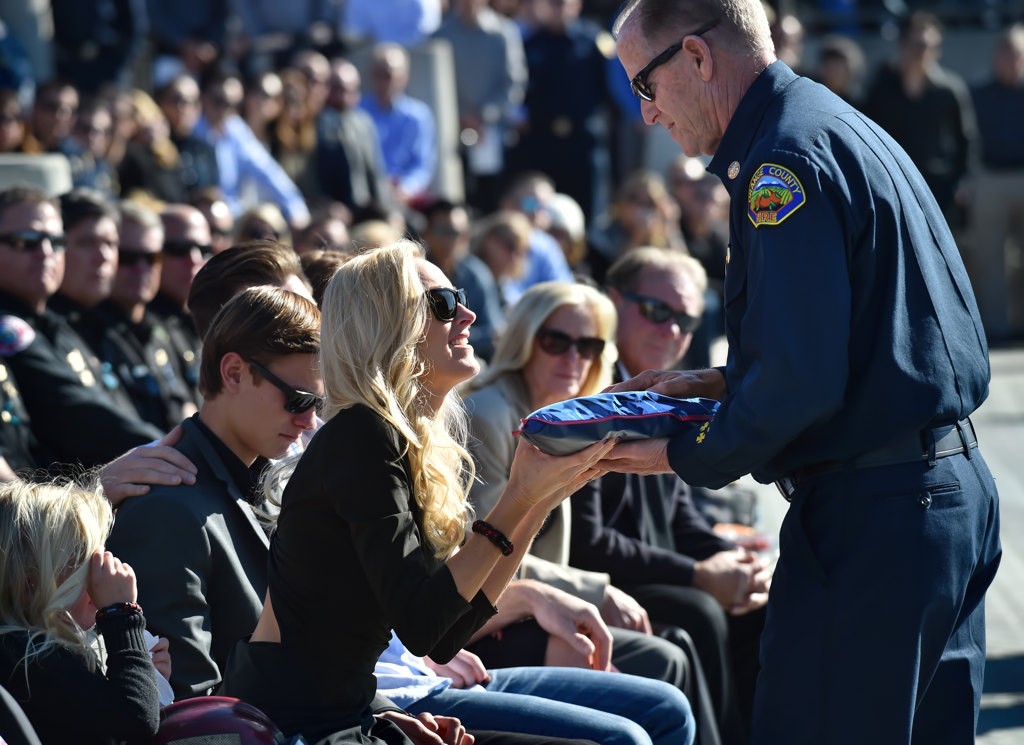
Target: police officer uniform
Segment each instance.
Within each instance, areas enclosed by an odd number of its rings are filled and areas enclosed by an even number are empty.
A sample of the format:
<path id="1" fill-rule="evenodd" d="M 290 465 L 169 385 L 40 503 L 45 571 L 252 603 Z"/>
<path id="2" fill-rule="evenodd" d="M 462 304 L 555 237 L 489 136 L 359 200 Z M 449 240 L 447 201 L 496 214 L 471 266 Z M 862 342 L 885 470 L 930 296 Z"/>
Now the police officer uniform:
<path id="1" fill-rule="evenodd" d="M 15 339 L 0 338 L 0 457 L 4 458 L 11 469 L 17 472 L 37 468 L 36 452 L 38 444 L 30 428 L 27 414 L 12 373 L 2 358 L 16 347 Z"/>
<path id="2" fill-rule="evenodd" d="M 195 403 L 178 367 L 179 357 L 172 343 L 170 335 L 162 321 L 147 313 L 139 323 L 133 323 L 114 303 L 104 302 L 97 310 L 97 315 L 111 331 L 109 335 L 109 351 L 105 350 L 104 358 L 110 361 L 143 419 L 166 431 L 171 429 L 185 418 L 185 405 Z"/>
<path id="3" fill-rule="evenodd" d="M 0 339 L 6 340 L 4 363 L 17 379 L 21 396 L 32 423 L 33 431 L 49 458 L 65 463 L 80 463 L 88 467 L 103 464 L 132 448 L 161 437 L 160 431 L 138 419 L 131 405 L 118 405 L 110 395 L 110 389 L 103 381 L 104 373 L 87 346 L 62 317 L 48 310 L 37 313 L 13 296 L 0 292 Z"/>
<path id="4" fill-rule="evenodd" d="M 199 390 L 200 353 L 202 348 L 202 343 L 190 314 L 163 295 L 158 294 L 147 308 L 147 313 L 152 313 L 154 317 L 166 330 L 177 358 L 177 365 L 194 401 L 201 401 Z"/>
<path id="5" fill-rule="evenodd" d="M 529 83 L 525 99 L 530 125 L 512 156 L 512 166 L 520 169 L 542 171 L 553 179 L 558 190 L 574 198 L 586 214 L 591 216 L 600 212 L 607 202 L 605 187 L 610 171 L 606 105 L 610 99 L 606 79 L 609 58 L 614 57 L 614 41 L 608 33 L 589 20 L 577 19 L 568 26 L 564 34 L 556 34 L 541 28 L 523 42 L 529 69 Z"/>
<path id="6" fill-rule="evenodd" d="M 764 484 L 777 480 L 792 504 L 783 526 L 762 645 L 752 742 L 756 745 L 887 742 L 932 742 L 973 742 L 984 665 L 984 595 L 999 562 L 998 497 L 968 417 L 986 398 L 990 375 L 987 348 L 975 301 L 955 244 L 926 183 L 903 150 L 883 130 L 824 88 L 776 61 L 756 78 L 733 115 L 708 169 L 724 181 L 731 195 L 730 244 L 725 290 L 729 359 L 724 371 L 728 393 L 715 419 L 699 431 L 672 439 L 667 452 L 673 469 L 693 485 L 719 487 L 749 471 Z"/>

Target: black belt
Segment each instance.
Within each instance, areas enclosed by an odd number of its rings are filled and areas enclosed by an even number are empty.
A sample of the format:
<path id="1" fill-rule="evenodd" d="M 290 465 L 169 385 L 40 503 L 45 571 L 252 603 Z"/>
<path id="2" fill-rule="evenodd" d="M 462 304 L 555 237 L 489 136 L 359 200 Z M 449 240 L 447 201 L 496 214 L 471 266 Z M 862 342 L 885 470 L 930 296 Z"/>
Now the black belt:
<path id="1" fill-rule="evenodd" d="M 971 450 L 978 447 L 977 437 L 970 419 L 966 418 L 953 424 L 941 425 L 924 430 L 917 437 L 906 438 L 884 448 L 844 462 L 829 462 L 805 467 L 779 479 L 774 483 L 787 501 L 791 500 L 799 484 L 808 478 L 825 473 L 843 470 L 853 470 L 914 462 L 925 461 L 931 466 L 939 459 L 963 453 L 971 458 Z"/>

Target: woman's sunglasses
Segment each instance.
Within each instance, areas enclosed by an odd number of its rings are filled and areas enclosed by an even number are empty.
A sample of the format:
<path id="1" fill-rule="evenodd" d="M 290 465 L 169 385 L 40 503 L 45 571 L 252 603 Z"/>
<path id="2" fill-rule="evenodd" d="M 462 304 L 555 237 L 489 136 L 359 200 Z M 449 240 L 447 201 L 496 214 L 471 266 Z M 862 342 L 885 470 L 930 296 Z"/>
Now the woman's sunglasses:
<path id="1" fill-rule="evenodd" d="M 690 315 L 684 311 L 676 311 L 662 301 L 630 292 L 621 292 L 623 297 L 637 304 L 642 317 L 653 323 L 660 324 L 673 320 L 683 333 L 693 333 L 699 326 L 702 319 Z"/>
<path id="2" fill-rule="evenodd" d="M 583 359 L 594 360 L 600 357 L 605 347 L 605 340 L 594 337 L 588 337 L 574 338 L 561 331 L 542 328 L 537 333 L 536 338 L 539 346 L 545 353 L 555 356 L 563 355 L 568 352 L 571 347 L 575 347 L 578 353 Z"/>
<path id="3" fill-rule="evenodd" d="M 297 414 L 303 414 L 315 407 L 318 411 L 322 409 L 324 401 L 323 396 L 293 388 L 275 375 L 262 365 L 252 360 L 247 360 L 248 364 L 262 377 L 285 394 L 284 408 L 288 413 Z"/>
<path id="4" fill-rule="evenodd" d="M 425 293 L 429 308 L 436 319 L 440 322 L 450 322 L 454 320 L 457 314 L 458 306 L 461 305 L 468 308 L 465 290 L 461 288 L 455 289 L 444 287 L 428 289 Z"/>

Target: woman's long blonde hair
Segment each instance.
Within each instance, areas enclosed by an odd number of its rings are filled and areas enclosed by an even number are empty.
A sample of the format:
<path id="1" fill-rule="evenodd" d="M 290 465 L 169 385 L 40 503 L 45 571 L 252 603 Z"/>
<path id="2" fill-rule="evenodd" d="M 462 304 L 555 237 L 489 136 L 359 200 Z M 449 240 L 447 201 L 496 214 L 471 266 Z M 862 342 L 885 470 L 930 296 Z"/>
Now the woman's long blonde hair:
<path id="1" fill-rule="evenodd" d="M 84 631 L 74 620 L 68 610 L 86 590 L 91 556 L 104 546 L 112 521 L 110 504 L 97 490 L 72 483 L 34 483 L 15 481 L 0 485 L 0 634 L 28 631 L 29 637 L 22 663 L 27 667 L 30 662 L 55 647 L 64 647 L 81 655 L 90 669 L 94 669 L 98 660 L 89 648 Z"/>
<path id="2" fill-rule="evenodd" d="M 423 534 L 437 556 L 446 556 L 463 541 L 470 512 L 467 495 L 474 473 L 472 461 L 464 445 L 468 432 L 466 412 L 456 391 L 448 394 L 436 412 L 429 408 L 421 380 L 428 363 L 421 355 L 420 344 L 426 334 L 429 312 L 415 261 L 422 255 L 417 244 L 404 240 L 357 255 L 339 268 L 325 290 L 322 306 L 321 343 L 321 365 L 325 388 L 324 419 L 356 404 L 365 404 L 394 426 L 406 440 L 415 500 L 423 512 Z"/>
<path id="3" fill-rule="evenodd" d="M 473 391 L 492 383 L 506 373 L 523 370 L 533 354 L 536 335 L 545 322 L 557 309 L 567 306 L 587 308 L 591 313 L 597 328 L 596 335 L 607 342 L 600 358 L 594 361 L 580 389 L 579 396 L 594 395 L 610 384 L 612 368 L 617 357 L 616 339 L 617 315 L 613 302 L 599 290 L 584 284 L 559 281 L 550 281 L 537 284 L 529 288 L 517 302 L 510 313 L 497 344 L 491 363 L 468 387 Z"/>

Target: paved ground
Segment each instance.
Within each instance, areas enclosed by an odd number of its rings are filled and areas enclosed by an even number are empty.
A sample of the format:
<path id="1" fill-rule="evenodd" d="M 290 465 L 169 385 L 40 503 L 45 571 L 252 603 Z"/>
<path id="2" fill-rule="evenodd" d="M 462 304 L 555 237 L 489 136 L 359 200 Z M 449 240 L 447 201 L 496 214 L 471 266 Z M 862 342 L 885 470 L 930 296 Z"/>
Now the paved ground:
<path id="1" fill-rule="evenodd" d="M 1024 741 L 1024 349 L 994 351 L 991 356 L 993 375 L 990 398 L 972 418 L 977 428 L 983 453 L 998 484 L 1001 502 L 1001 533 L 1004 553 L 1000 570 L 987 598 L 988 657 L 985 686 L 977 741 L 978 745 L 1021 745 Z M 747 479 L 745 483 L 758 489 L 763 529 L 775 537 L 787 506 L 774 487 L 765 487 Z"/>

